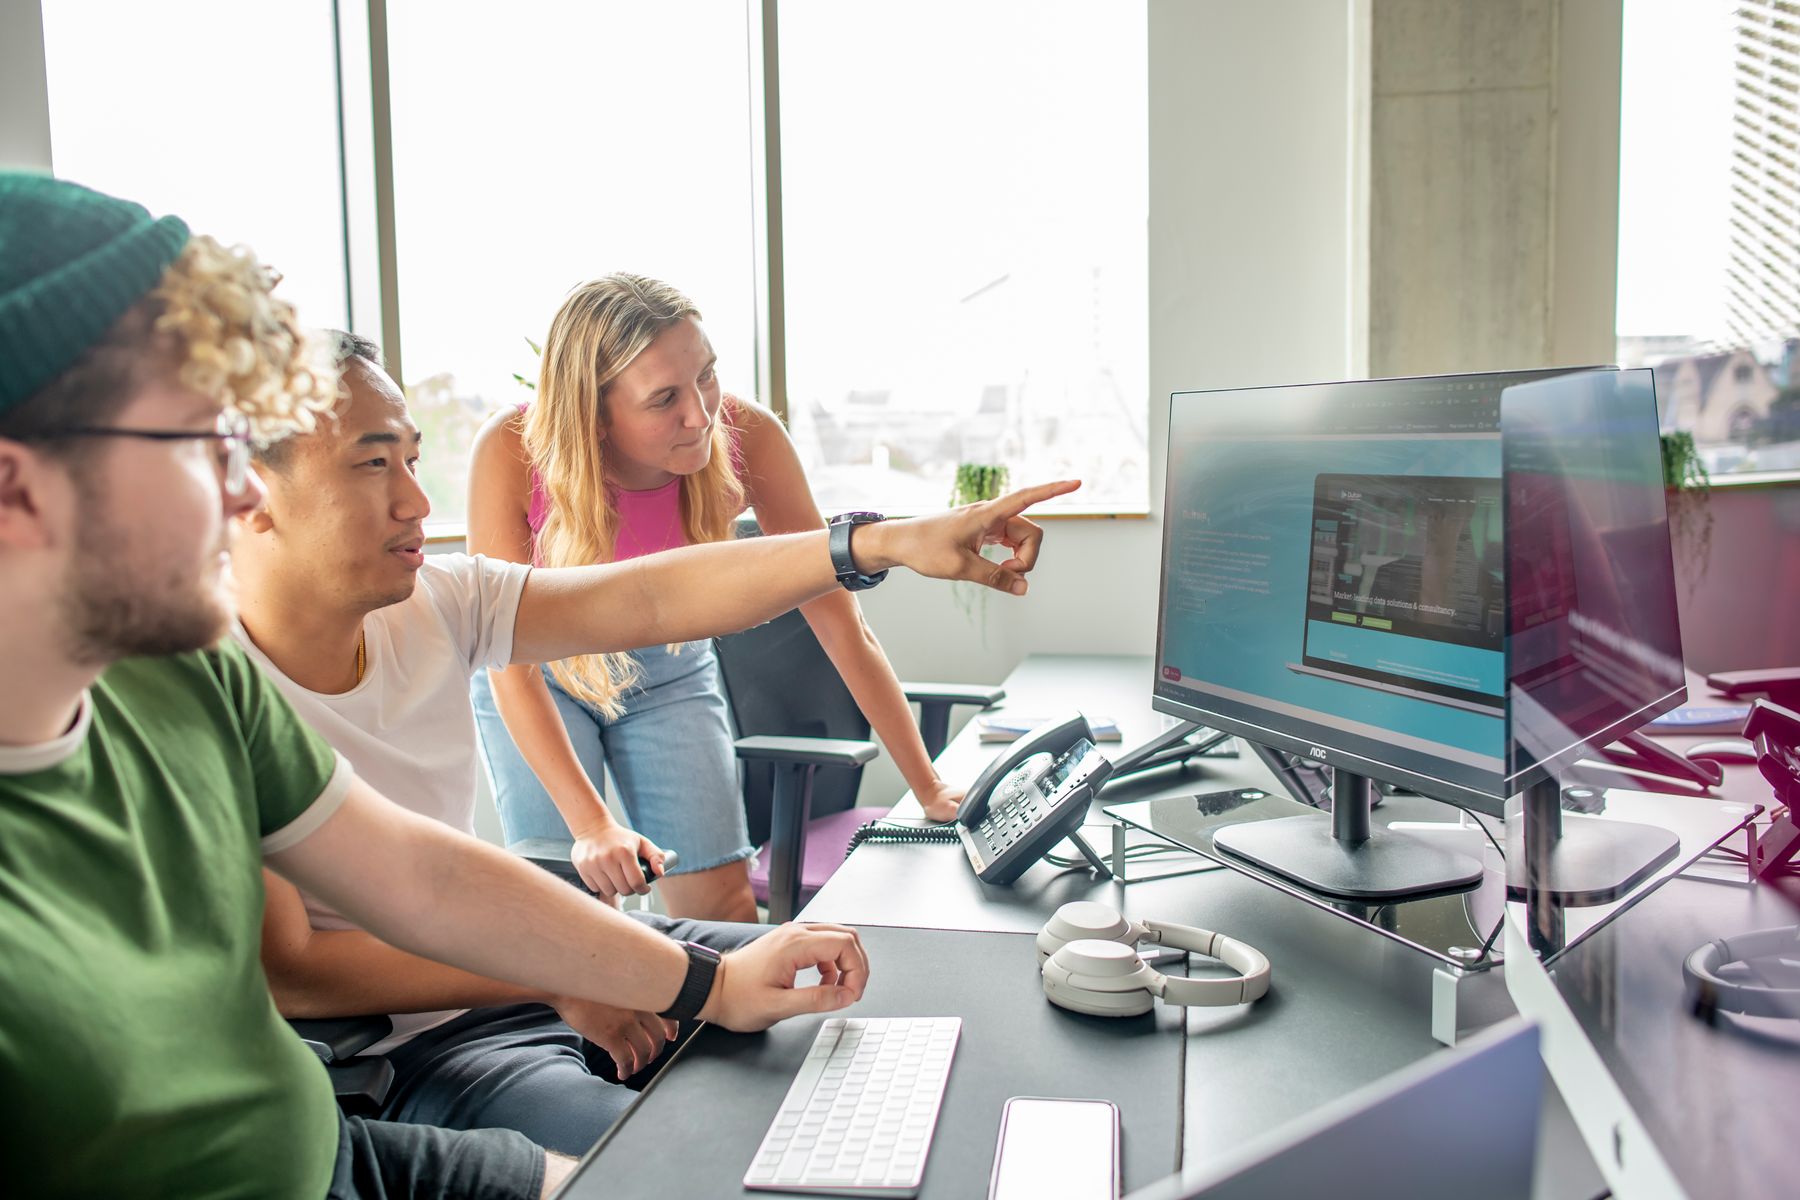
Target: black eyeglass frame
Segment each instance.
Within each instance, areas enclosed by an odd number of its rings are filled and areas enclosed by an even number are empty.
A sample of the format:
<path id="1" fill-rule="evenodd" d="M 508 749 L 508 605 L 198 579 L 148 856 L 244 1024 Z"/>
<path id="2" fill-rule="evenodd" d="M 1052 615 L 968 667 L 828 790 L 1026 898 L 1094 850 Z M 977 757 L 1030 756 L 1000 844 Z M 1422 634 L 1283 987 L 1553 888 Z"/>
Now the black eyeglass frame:
<path id="1" fill-rule="evenodd" d="M 150 429 L 104 426 L 76 426 L 54 429 L 32 434 L 26 441 L 51 441 L 69 438 L 114 437 L 154 441 L 177 441 L 208 440 L 218 442 L 222 448 L 221 465 L 222 483 L 228 494 L 238 494 L 247 484 L 251 445 L 251 436 L 248 423 L 241 415 L 231 410 L 224 410 L 218 418 L 218 427 L 211 431 Z"/>

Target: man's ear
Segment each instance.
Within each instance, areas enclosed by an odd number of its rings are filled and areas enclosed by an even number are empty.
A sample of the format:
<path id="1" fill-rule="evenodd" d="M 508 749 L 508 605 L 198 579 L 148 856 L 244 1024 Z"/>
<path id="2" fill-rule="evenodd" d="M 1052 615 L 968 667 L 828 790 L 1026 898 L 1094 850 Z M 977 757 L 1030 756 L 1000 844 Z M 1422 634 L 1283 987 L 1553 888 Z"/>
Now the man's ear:
<path id="1" fill-rule="evenodd" d="M 270 532 L 274 527 L 274 520 L 268 506 L 268 497 L 265 489 L 262 500 L 256 508 L 235 518 L 247 532 L 261 534 Z"/>
<path id="2" fill-rule="evenodd" d="M 63 492 L 70 490 L 66 480 L 52 480 L 46 460 L 21 443 L 0 438 L 0 545 L 17 549 L 41 549 L 50 545 L 52 538 L 45 519 L 45 504 L 49 492 L 59 483 Z"/>

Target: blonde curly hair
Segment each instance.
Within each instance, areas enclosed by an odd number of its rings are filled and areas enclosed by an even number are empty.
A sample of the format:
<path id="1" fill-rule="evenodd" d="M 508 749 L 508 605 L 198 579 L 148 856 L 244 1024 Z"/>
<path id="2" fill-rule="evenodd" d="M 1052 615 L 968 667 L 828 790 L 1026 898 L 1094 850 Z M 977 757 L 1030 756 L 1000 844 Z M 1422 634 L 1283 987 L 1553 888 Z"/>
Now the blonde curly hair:
<path id="1" fill-rule="evenodd" d="M 151 291 L 126 311 L 75 364 L 0 420 L 0 435 L 25 440 L 69 426 L 105 422 L 142 387 L 156 381 L 171 381 L 244 415 L 259 443 L 310 430 L 339 403 L 340 389 L 329 339 L 310 334 L 298 323 L 293 306 L 272 294 L 280 277 L 243 246 L 227 247 L 207 236 L 193 236 Z M 84 452 L 80 443 L 53 443 L 50 448 L 71 457 Z"/>
<path id="2" fill-rule="evenodd" d="M 244 246 L 226 247 L 208 236 L 195 236 L 146 300 L 161 309 L 151 325 L 157 336 L 172 339 L 179 347 L 177 377 L 182 386 L 243 414 L 260 442 L 315 429 L 320 414 L 331 412 L 340 398 L 340 384 L 329 339 L 309 335 L 298 323 L 293 306 L 272 294 L 281 277 Z"/>

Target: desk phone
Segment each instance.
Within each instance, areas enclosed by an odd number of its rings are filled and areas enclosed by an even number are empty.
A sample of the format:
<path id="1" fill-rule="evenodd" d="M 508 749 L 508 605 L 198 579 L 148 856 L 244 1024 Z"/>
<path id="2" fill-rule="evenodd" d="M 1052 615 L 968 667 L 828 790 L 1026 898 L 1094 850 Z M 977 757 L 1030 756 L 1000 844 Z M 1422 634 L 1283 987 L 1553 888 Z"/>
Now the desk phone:
<path id="1" fill-rule="evenodd" d="M 956 831 L 975 873 L 985 883 L 1009 884 L 1066 837 L 1104 874 L 1111 875 L 1104 862 L 1078 835 L 1091 801 L 1113 772 L 1113 764 L 1098 751 L 1087 718 L 1075 713 L 1017 742 L 994 761 L 968 789 L 957 817 Z"/>

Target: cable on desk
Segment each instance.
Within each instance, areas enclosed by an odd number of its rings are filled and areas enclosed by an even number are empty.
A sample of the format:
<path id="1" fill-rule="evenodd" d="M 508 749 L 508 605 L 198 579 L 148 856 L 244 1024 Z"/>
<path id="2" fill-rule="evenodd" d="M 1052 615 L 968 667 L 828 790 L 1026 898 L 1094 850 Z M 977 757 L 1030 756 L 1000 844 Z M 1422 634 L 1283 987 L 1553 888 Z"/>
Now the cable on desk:
<path id="1" fill-rule="evenodd" d="M 1452 801 L 1441 801 L 1464 813 L 1482 831 L 1498 856 L 1503 865 L 1506 860 L 1505 850 L 1492 833 L 1476 814 L 1465 806 Z"/>
<path id="2" fill-rule="evenodd" d="M 845 860 L 863 843 L 959 843 L 960 839 L 955 829 L 955 822 L 921 822 L 902 819 L 885 819 L 866 823 L 854 831 L 846 848 Z"/>
<path id="3" fill-rule="evenodd" d="M 1146 861 L 1164 858 L 1195 857 L 1194 852 L 1180 846 L 1151 843 L 1141 843 L 1126 849 L 1123 857 L 1128 861 Z M 1085 857 L 1066 857 L 1047 854 L 1042 857 L 1044 861 L 1054 866 L 1064 868 L 1091 865 Z"/>

